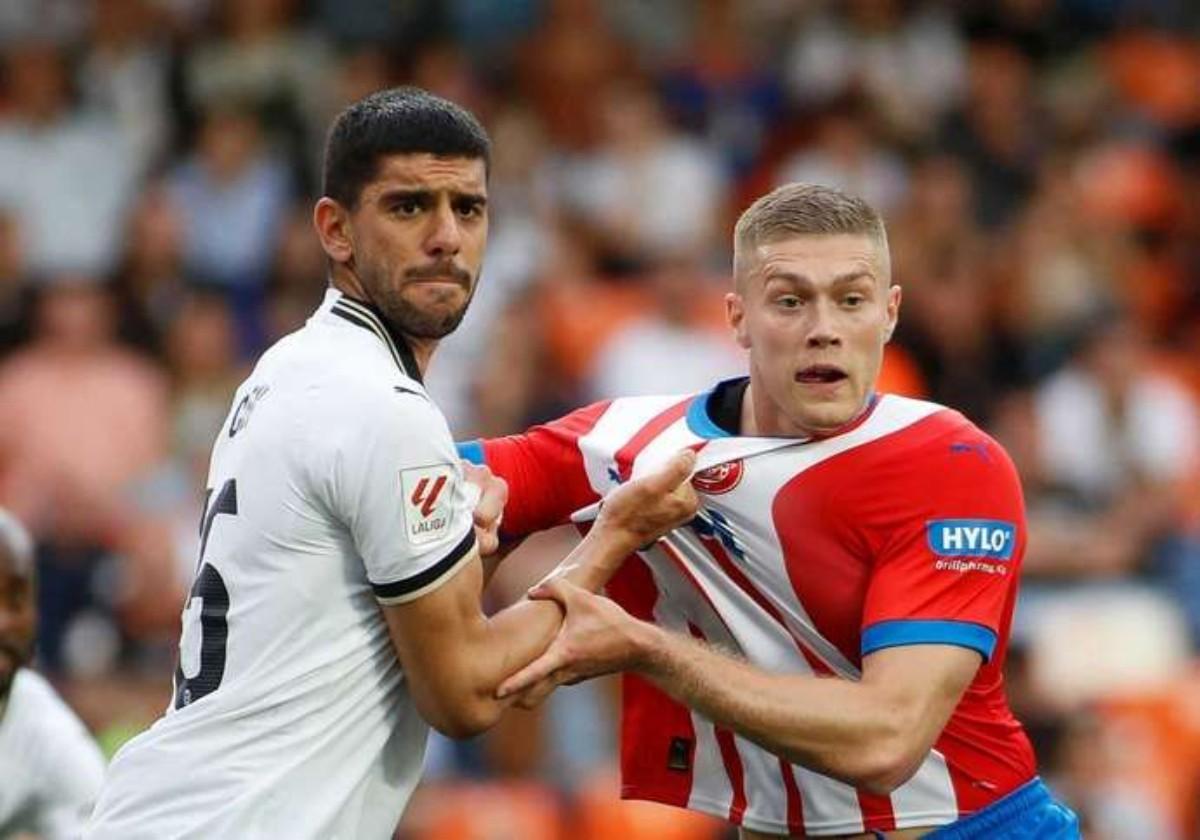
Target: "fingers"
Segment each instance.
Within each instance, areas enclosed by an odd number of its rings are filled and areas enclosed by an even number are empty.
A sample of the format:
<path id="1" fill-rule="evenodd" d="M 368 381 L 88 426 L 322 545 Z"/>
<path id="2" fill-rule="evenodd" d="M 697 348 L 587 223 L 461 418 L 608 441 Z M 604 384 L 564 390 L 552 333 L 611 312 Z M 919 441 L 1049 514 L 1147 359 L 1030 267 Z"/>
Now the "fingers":
<path id="1" fill-rule="evenodd" d="M 558 686 L 559 682 L 556 676 L 552 677 L 537 684 L 516 696 L 514 703 L 518 708 L 529 710 L 535 709 L 543 703 L 546 699 Z"/>
<path id="2" fill-rule="evenodd" d="M 494 529 L 486 529 L 475 526 L 475 534 L 478 551 L 481 557 L 487 557 L 493 554 L 499 549 L 500 541 Z"/>
<path id="3" fill-rule="evenodd" d="M 568 580 L 559 576 L 551 576 L 541 581 L 528 591 L 528 597 L 533 600 L 552 600 L 558 603 L 565 611 L 568 607 L 570 601 L 580 589 Z"/>
<path id="4" fill-rule="evenodd" d="M 500 521 L 508 496 L 508 486 L 505 480 L 493 474 L 487 467 L 464 462 L 463 466 L 464 474 L 468 481 L 480 489 L 480 497 L 476 504 L 474 514 L 476 524 L 485 527 Z"/>
<path id="5" fill-rule="evenodd" d="M 553 644 L 543 655 L 503 681 L 497 690 L 496 695 L 498 699 L 504 699 L 514 694 L 520 693 L 535 686 L 543 681 L 549 681 L 552 677 L 565 663 L 564 657 Z"/>

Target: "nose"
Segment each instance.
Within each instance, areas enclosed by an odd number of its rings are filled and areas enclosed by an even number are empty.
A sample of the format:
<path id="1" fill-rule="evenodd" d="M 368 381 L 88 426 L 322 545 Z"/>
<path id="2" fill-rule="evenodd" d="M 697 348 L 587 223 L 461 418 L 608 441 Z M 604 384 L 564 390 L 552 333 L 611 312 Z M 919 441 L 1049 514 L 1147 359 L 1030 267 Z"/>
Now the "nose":
<path id="1" fill-rule="evenodd" d="M 459 253 L 462 242 L 462 237 L 458 218 L 449 202 L 442 202 L 435 213 L 431 217 L 430 227 L 424 244 L 427 256 L 437 259 L 442 259 L 455 256 Z"/>
<path id="2" fill-rule="evenodd" d="M 822 301 L 816 301 L 811 309 L 812 313 L 810 326 L 806 340 L 806 346 L 811 349 L 824 349 L 830 347 L 839 347 L 842 343 L 835 321 L 835 317 L 829 304 Z"/>

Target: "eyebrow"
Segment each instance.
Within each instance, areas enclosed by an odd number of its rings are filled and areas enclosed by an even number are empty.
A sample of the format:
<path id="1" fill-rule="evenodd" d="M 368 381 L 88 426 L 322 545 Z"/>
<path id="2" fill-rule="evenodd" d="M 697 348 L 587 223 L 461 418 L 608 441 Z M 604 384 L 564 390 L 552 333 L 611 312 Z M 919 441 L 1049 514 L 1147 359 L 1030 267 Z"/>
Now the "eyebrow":
<path id="1" fill-rule="evenodd" d="M 806 275 L 785 271 L 778 271 L 769 273 L 764 280 L 768 283 L 774 280 L 780 280 L 789 281 L 799 285 L 813 285 L 812 281 Z M 875 280 L 874 276 L 867 270 L 861 268 L 836 276 L 831 285 L 836 286 L 846 285 L 860 279 Z"/>
<path id="2" fill-rule="evenodd" d="M 413 189 L 395 188 L 386 190 L 379 195 L 377 200 L 381 202 L 414 201 L 427 202 L 433 199 L 438 193 L 445 192 L 449 194 L 452 201 L 463 200 L 482 206 L 488 204 L 486 195 L 479 193 L 451 190 L 435 190 L 420 188 Z"/>

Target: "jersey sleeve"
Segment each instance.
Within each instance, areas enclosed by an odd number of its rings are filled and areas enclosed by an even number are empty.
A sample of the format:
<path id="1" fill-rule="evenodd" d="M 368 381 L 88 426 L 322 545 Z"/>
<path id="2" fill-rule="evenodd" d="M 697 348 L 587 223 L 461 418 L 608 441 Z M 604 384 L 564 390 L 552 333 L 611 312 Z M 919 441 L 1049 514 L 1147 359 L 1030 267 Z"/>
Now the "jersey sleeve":
<path id="1" fill-rule="evenodd" d="M 948 644 L 974 649 L 988 662 L 1010 619 L 1027 534 L 1019 477 L 1004 451 L 991 440 L 981 435 L 968 443 L 939 444 L 940 449 L 911 471 L 908 488 L 893 488 L 896 514 L 876 535 L 875 559 L 863 609 L 861 652 L 863 656 L 884 648 L 913 644 Z"/>
<path id="2" fill-rule="evenodd" d="M 591 430 L 610 403 L 601 402 L 576 411 L 552 422 L 534 427 L 522 434 L 499 438 L 460 443 L 458 449 L 462 458 L 475 463 L 485 464 L 508 483 L 509 494 L 501 526 L 501 535 L 508 539 L 515 539 L 568 522 L 571 514 L 599 499 L 589 480 L 580 439 Z"/>
<path id="3" fill-rule="evenodd" d="M 412 601 L 450 579 L 470 557 L 475 546 L 473 522 L 474 486 L 466 483 L 447 425 L 437 407 L 422 393 L 372 384 L 341 394 L 344 403 L 332 409 L 338 419 L 338 426 L 318 431 L 314 446 L 323 452 L 318 474 L 313 475 L 334 515 L 347 526 L 377 599 L 388 605 Z"/>

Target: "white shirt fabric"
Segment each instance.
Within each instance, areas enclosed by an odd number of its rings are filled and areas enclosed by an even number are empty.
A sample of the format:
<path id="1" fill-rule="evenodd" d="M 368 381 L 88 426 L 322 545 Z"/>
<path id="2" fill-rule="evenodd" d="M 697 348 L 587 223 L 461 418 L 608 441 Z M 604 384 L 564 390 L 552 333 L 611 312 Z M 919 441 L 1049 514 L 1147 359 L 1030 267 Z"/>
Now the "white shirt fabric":
<path id="1" fill-rule="evenodd" d="M 269 348 L 239 391 L 213 450 L 197 578 L 184 614 L 174 701 L 164 717 L 115 756 L 87 836 L 93 838 L 389 838 L 420 775 L 428 728 L 415 709 L 377 602 L 400 603 L 419 597 L 449 579 L 473 556 L 472 506 L 448 428 L 421 385 L 411 354 L 371 308 L 331 290 L 308 325 Z"/>
<path id="2" fill-rule="evenodd" d="M 43 677 L 28 668 L 22 668 L 17 673 L 6 705 L 0 709 L 0 838 L 28 831 L 46 840 L 77 837 L 93 806 L 104 772 L 104 757 L 84 726 Z"/>
<path id="3" fill-rule="evenodd" d="M 596 400 L 702 390 L 714 382 L 744 374 L 747 364 L 745 354 L 731 341 L 720 335 L 696 327 L 683 327 L 657 320 L 645 319 L 634 323 L 618 332 L 603 346 L 594 363 L 587 382 L 589 396 Z"/>
<path id="4" fill-rule="evenodd" d="M 12 208 L 17 214 L 29 269 L 36 274 L 79 272 L 103 275 L 117 260 L 126 213 L 136 185 L 137 163 L 115 123 L 104 117 L 75 115 L 39 129 L 21 122 L 0 122 L 0 203 Z"/>
<path id="5" fill-rule="evenodd" d="M 1131 469 L 1153 481 L 1168 482 L 1184 478 L 1200 458 L 1200 417 L 1188 392 L 1171 379 L 1148 372 L 1131 385 L 1121 416 L 1114 417 L 1099 383 L 1080 369 L 1069 365 L 1038 388 L 1034 403 L 1040 440 L 1044 441 L 1041 454 L 1044 471 L 1053 482 L 1071 487 L 1090 498 L 1106 499 L 1125 483 Z"/>

